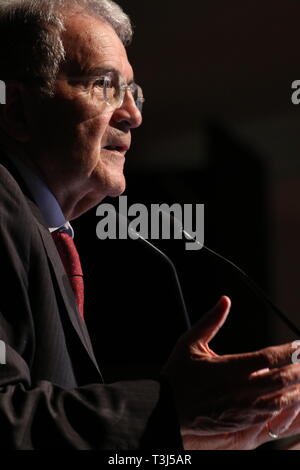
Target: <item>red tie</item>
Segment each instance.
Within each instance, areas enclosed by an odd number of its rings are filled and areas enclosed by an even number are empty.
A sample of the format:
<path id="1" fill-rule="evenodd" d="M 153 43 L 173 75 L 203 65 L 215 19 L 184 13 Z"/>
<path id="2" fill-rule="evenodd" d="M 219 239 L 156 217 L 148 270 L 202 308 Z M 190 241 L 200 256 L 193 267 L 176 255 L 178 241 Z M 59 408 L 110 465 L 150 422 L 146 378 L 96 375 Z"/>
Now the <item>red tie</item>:
<path id="1" fill-rule="evenodd" d="M 83 319 L 84 315 L 84 287 L 83 274 L 79 256 L 75 245 L 72 237 L 68 233 L 55 231 L 55 232 L 51 233 L 62 261 L 66 272 L 70 281 L 75 297 L 79 312 Z"/>

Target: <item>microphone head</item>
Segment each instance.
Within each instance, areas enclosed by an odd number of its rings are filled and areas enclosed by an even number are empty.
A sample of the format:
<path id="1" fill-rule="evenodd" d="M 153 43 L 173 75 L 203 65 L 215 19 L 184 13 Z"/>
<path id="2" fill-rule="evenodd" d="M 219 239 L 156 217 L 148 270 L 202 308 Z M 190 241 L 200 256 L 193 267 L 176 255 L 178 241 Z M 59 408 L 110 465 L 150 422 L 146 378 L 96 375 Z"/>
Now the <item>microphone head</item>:
<path id="1" fill-rule="evenodd" d="M 197 239 L 196 237 L 191 235 L 183 226 L 182 222 L 177 218 L 169 212 L 162 210 L 159 211 L 162 217 L 162 220 L 167 224 L 173 224 L 174 229 L 174 233 L 181 233 L 184 237 L 186 239 L 196 244 L 196 248 L 189 248 L 187 247 L 188 250 L 198 250 L 203 248 L 204 244 L 198 240 Z"/>
<path id="2" fill-rule="evenodd" d="M 129 219 L 125 216 L 119 212 L 118 213 L 119 232 L 128 234 L 129 238 L 133 240 L 137 240 L 139 239 L 145 242 L 147 242 L 147 240 L 138 232 L 132 227 Z"/>
<path id="3" fill-rule="evenodd" d="M 185 213 L 184 226 L 181 220 L 180 220 L 170 213 L 172 212 L 159 207 L 155 213 L 151 212 L 152 219 L 150 222 L 151 229 L 149 231 L 147 223 L 146 230 L 142 231 L 143 235 L 135 229 L 136 225 L 135 223 L 130 221 L 124 214 L 119 213 L 119 232 L 123 234 L 122 238 L 127 236 L 134 240 L 140 239 L 146 242 L 150 243 L 149 238 L 152 242 L 155 240 L 186 240 L 185 249 L 188 251 L 196 251 L 201 250 L 204 246 L 204 213 L 202 209 L 196 213 L 196 225 L 197 229 L 194 236 L 186 229 L 186 225 L 192 230 L 192 215 L 190 212 L 187 217 Z M 172 230 L 173 228 L 173 233 L 171 236 Z"/>

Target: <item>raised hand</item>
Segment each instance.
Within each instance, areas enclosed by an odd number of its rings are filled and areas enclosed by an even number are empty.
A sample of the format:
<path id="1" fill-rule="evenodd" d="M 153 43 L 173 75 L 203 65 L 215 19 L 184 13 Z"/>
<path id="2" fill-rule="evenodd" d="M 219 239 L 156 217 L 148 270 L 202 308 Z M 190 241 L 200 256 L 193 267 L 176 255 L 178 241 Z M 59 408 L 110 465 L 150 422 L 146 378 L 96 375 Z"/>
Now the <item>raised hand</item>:
<path id="1" fill-rule="evenodd" d="M 205 315 L 191 330 L 181 337 L 163 370 L 162 375 L 172 388 L 183 436 L 219 436 L 225 433 L 234 433 L 252 428 L 258 435 L 262 432 L 265 424 L 273 418 L 275 413 L 300 403 L 300 366 L 291 365 L 291 357 L 294 350 L 291 344 L 268 348 L 252 353 L 220 356 L 210 349 L 209 343 L 225 322 L 230 310 L 230 298 L 222 297 L 216 306 Z"/>

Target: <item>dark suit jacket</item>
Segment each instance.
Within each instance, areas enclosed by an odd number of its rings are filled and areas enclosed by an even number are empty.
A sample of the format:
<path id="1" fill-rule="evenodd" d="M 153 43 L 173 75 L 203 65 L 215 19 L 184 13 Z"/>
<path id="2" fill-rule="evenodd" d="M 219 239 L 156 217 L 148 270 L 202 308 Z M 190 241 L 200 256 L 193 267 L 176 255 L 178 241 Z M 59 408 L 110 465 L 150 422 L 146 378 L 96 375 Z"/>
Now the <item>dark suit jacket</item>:
<path id="1" fill-rule="evenodd" d="M 37 207 L 20 186 L 17 174 L 13 174 L 0 164 L 0 277 L 1 281 L 0 308 L 0 339 L 5 342 L 7 350 L 7 365 L 0 365 L 0 448 L 13 449 L 44 449 L 49 448 L 104 449 L 182 448 L 174 410 L 172 409 L 169 391 L 155 380 L 121 382 L 105 385 L 93 352 L 87 329 L 77 310 L 73 292 L 50 234 Z"/>

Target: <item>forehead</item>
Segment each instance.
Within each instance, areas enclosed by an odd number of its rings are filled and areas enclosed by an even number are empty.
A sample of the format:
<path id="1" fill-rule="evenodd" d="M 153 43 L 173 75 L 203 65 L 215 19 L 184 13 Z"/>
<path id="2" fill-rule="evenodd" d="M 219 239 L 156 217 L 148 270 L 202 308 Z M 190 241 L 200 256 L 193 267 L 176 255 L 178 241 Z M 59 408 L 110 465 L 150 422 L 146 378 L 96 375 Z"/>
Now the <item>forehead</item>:
<path id="1" fill-rule="evenodd" d="M 62 35 L 62 38 L 66 53 L 66 60 L 63 66 L 63 71 L 71 75 L 77 76 L 82 74 L 86 75 L 93 69 L 101 68 L 118 70 L 128 82 L 133 79 L 133 72 L 128 60 L 127 54 L 124 46 L 111 26 L 100 19 L 86 14 L 75 14 L 65 19 L 65 30 Z"/>

